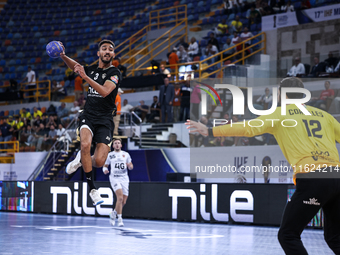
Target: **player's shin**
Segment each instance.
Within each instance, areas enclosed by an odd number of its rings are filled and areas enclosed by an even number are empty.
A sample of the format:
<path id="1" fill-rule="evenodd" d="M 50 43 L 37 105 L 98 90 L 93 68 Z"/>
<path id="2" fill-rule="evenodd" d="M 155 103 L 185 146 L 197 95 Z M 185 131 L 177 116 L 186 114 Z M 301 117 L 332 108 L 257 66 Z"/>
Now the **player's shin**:
<path id="1" fill-rule="evenodd" d="M 90 190 L 95 189 L 96 189 L 93 178 L 93 171 L 89 171 L 91 172 L 85 172 L 86 177 L 88 185 L 89 185 Z"/>

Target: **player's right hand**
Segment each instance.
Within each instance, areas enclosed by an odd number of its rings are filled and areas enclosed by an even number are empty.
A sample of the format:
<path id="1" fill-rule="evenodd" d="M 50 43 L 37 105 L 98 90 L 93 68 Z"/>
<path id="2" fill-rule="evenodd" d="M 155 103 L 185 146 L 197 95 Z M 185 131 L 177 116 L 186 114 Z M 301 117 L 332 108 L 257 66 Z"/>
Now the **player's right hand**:
<path id="1" fill-rule="evenodd" d="M 104 170 L 103 172 L 105 175 L 109 173 L 109 171 L 108 170 Z"/>
<path id="2" fill-rule="evenodd" d="M 63 56 L 61 55 L 65 55 L 65 48 L 62 42 L 60 41 L 58 41 L 62 47 L 63 51 L 60 55 Z"/>

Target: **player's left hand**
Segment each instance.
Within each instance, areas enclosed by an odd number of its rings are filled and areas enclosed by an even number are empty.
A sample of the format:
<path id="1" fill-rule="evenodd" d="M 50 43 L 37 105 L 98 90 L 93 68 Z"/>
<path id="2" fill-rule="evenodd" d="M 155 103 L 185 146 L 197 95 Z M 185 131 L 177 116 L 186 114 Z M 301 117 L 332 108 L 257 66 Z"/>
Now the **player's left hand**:
<path id="1" fill-rule="evenodd" d="M 87 76 L 86 74 L 83 66 L 79 64 L 76 64 L 74 67 L 74 72 L 79 74 L 81 77 L 81 78 L 85 79 L 86 75 Z"/>
<path id="2" fill-rule="evenodd" d="M 203 124 L 202 123 L 190 120 L 187 120 L 185 124 L 185 125 L 189 126 L 186 128 L 189 129 L 189 133 L 193 133 L 197 132 L 204 136 L 208 136 L 208 128 Z"/>

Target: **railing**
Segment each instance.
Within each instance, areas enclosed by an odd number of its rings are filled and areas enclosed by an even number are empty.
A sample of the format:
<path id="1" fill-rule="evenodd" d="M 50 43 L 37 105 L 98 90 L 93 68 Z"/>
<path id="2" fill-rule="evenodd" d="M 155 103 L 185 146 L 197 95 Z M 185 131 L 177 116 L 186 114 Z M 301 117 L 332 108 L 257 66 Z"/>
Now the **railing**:
<path id="1" fill-rule="evenodd" d="M 0 163 L 4 163 L 8 161 L 11 161 L 7 163 L 14 163 L 15 161 L 15 153 L 18 153 L 19 151 L 19 141 L 9 141 L 5 142 L 0 142 L 0 153 L 4 153 L 4 155 L 2 156 L 0 156 Z M 5 149 L 4 147 L 6 146 L 7 148 Z M 6 161 L 4 162 L 1 161 Z"/>
<path id="2" fill-rule="evenodd" d="M 46 156 L 36 168 L 30 176 L 28 180 L 32 181 L 36 180 L 40 176 L 42 176 L 41 180 L 49 173 L 51 169 L 55 169 L 55 166 L 59 164 L 59 159 L 62 159 L 64 156 L 69 154 L 69 148 L 76 136 L 77 120 L 77 115 L 69 124 L 62 135 L 57 139 L 51 148 L 48 152 Z M 65 178 L 65 172 L 64 175 Z"/>
<path id="3" fill-rule="evenodd" d="M 190 71 L 190 73 L 198 73 L 199 78 L 206 78 L 210 76 L 218 73 L 222 73 L 223 67 L 225 61 L 230 60 L 232 64 L 240 63 L 245 64 L 246 59 L 262 51 L 266 54 L 266 34 L 263 32 L 251 38 L 245 40 L 229 48 L 200 61 L 194 61 L 186 63 L 173 64 L 165 66 L 171 70 L 171 75 L 178 78 L 183 73 L 187 72 L 180 72 L 180 67 L 183 66 L 193 65 L 194 64 L 198 66 L 198 69 Z M 246 46 L 246 43 L 261 36 L 263 38 L 256 43 Z M 132 69 L 130 73 L 134 73 L 138 71 L 143 71 L 150 70 L 150 68 L 138 68 Z M 235 49 L 235 53 L 227 57 L 223 57 L 223 54 L 232 49 Z M 246 54 L 248 50 L 252 49 L 261 44 L 263 45 L 260 48 L 253 50 L 253 52 Z M 209 68 L 216 69 L 209 72 L 204 72 Z M 236 48 L 240 46 L 243 48 L 240 50 L 236 51 Z M 220 60 L 213 61 L 218 58 Z M 210 64 L 206 62 L 213 62 Z M 233 58 L 240 57 L 237 59 Z M 169 68 L 172 67 L 172 69 Z"/>
<path id="4" fill-rule="evenodd" d="M 34 86 L 33 84 L 32 87 L 35 86 L 35 88 L 28 89 L 24 88 L 27 86 L 31 86 L 29 82 L 24 83 L 20 83 L 20 91 L 23 92 L 23 98 L 24 100 L 32 98 L 34 98 L 36 102 L 39 102 L 39 98 L 48 98 L 48 101 L 52 100 L 51 99 L 51 81 L 49 80 L 43 80 L 39 81 L 36 81 Z M 1 89 L 10 88 L 10 85 L 4 85 L 6 86 L 1 86 Z M 30 96 L 25 94 L 28 92 L 35 92 L 35 94 Z M 38 85 L 45 83 L 47 84 L 47 86 L 41 87 Z M 41 93 L 42 91 L 46 92 L 45 94 Z M 22 103 L 24 102 L 18 98 L 21 102 Z M 5 101 L 7 105 L 7 103 L 10 101 Z"/>
<path id="5" fill-rule="evenodd" d="M 134 76 L 135 72 L 147 69 L 142 67 L 150 63 L 150 61 L 162 53 L 162 52 L 167 51 L 169 52 L 173 45 L 180 41 L 181 38 L 184 38 L 187 37 L 187 33 L 186 32 L 179 36 L 176 39 L 172 40 L 171 39 L 175 36 L 184 30 L 187 30 L 187 20 L 184 20 L 178 23 L 176 26 L 166 32 L 159 37 L 147 46 L 147 48 L 152 48 L 149 50 L 148 54 L 146 54 L 141 57 L 138 60 L 133 62 L 134 63 L 128 66 L 127 66 L 128 72 L 127 76 Z M 141 49 L 134 54 L 130 58 L 134 58 L 140 54 L 142 54 L 145 49 L 145 48 Z M 186 25 L 181 28 L 174 33 L 172 34 L 173 31 L 182 25 Z M 160 48 L 160 50 L 156 53 L 154 52 L 158 49 Z M 163 45 L 167 45 L 167 47 L 165 47 Z M 163 48 L 160 48 L 161 46 L 163 46 Z M 138 66 L 136 66 L 138 62 Z M 143 63 L 142 60 L 144 60 Z"/>
<path id="6" fill-rule="evenodd" d="M 128 71 L 127 76 L 134 75 L 134 72 L 129 70 L 142 70 L 143 65 L 148 64 L 151 60 L 157 56 L 165 50 L 170 51 L 171 47 L 179 41 L 182 37 L 187 40 L 188 29 L 187 24 L 187 5 L 180 5 L 163 9 L 151 11 L 149 15 L 149 24 L 125 40 L 116 47 L 115 52 L 116 55 L 120 55 L 121 59 L 121 64 L 130 64 L 126 66 Z M 157 27 L 158 30 L 163 25 L 170 24 L 175 22 L 175 26 L 161 36 L 148 45 L 148 40 L 142 40 L 152 28 Z M 154 55 L 154 51 L 167 42 L 167 47 L 158 52 Z M 171 34 L 172 31 L 180 25 L 184 25 L 185 27 L 181 29 L 174 34 Z M 159 45 L 154 48 L 150 49 L 151 47 L 164 38 L 167 39 Z M 172 38 L 185 29 L 184 34 L 171 41 Z M 161 21 L 162 19 L 168 17 L 173 17 L 173 20 Z M 137 63 L 141 61 L 144 58 L 144 62 L 136 67 Z M 136 60 L 135 58 L 139 55 L 143 55 L 140 59 Z M 97 63 L 99 61 L 97 60 L 91 64 Z M 152 23 L 153 21 L 157 21 L 157 23 Z M 166 15 L 161 13 L 166 12 Z M 184 15 L 184 18 L 179 16 Z M 147 55 L 150 58 L 146 58 Z"/>
<path id="7" fill-rule="evenodd" d="M 39 102 L 39 98 L 48 98 L 48 101 L 50 101 L 51 97 L 51 81 L 49 80 L 42 80 L 40 81 L 36 81 L 36 83 L 35 88 L 29 89 L 25 89 L 24 87 L 29 84 L 30 84 L 29 82 L 23 83 L 21 83 L 21 91 L 23 91 L 24 92 L 24 99 L 35 98 L 35 102 Z M 25 94 L 27 92 L 31 92 L 31 91 L 35 92 L 35 95 L 27 96 Z M 39 87 L 39 84 L 43 84 L 41 83 L 46 83 L 48 84 L 47 87 Z M 39 93 L 42 91 L 45 91 L 47 90 L 46 94 Z"/>
<path id="8" fill-rule="evenodd" d="M 170 65 L 176 68 L 170 74 L 176 77 L 181 76 L 180 67 L 194 64 L 198 66 L 197 70 L 189 71 L 192 73 L 198 73 L 198 78 L 206 78 L 212 75 L 220 73 L 222 74 L 224 62 L 230 60 L 231 64 L 242 63 L 243 66 L 246 60 L 250 57 L 262 51 L 266 55 L 266 33 L 262 32 L 235 45 L 227 49 L 217 53 L 203 60 L 194 62 L 177 64 Z M 246 43 L 254 39 L 259 38 L 257 37 L 262 37 L 262 39 L 255 43 L 248 46 L 247 47 Z M 235 53 L 227 57 L 223 57 L 223 54 L 232 49 L 235 49 Z M 248 50 L 252 49 L 261 44 L 263 45 L 260 48 L 252 50 L 254 51 L 246 55 L 246 53 Z M 215 70 L 207 72 L 206 70 L 210 68 Z M 236 50 L 240 46 L 243 48 L 240 50 Z M 206 62 L 213 62 L 210 64 Z M 169 65 L 165 67 L 171 67 Z"/>
<path id="9" fill-rule="evenodd" d="M 142 119 L 133 111 L 131 112 L 132 114 L 130 116 L 130 121 L 131 129 L 132 131 L 132 126 L 135 125 L 137 126 L 137 124 L 133 122 L 133 120 L 132 115 L 136 117 L 139 121 L 139 137 L 140 143 L 139 143 L 141 147 L 142 142 L 141 144 L 142 136 L 142 126 L 141 128 L 142 123 Z"/>

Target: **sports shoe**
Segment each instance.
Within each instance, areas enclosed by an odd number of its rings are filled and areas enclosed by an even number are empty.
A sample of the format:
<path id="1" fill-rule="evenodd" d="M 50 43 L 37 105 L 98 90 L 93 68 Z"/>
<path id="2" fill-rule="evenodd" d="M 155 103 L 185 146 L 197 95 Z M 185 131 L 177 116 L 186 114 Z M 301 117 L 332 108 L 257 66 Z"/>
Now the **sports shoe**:
<path id="1" fill-rule="evenodd" d="M 124 225 L 122 218 L 118 218 L 118 227 L 123 227 Z"/>
<path id="2" fill-rule="evenodd" d="M 117 217 L 117 213 L 115 211 L 111 211 L 109 215 L 110 218 L 110 222 L 111 226 L 115 226 L 115 221 Z"/>
<path id="3" fill-rule="evenodd" d="M 95 189 L 93 189 L 89 192 L 91 193 L 89 194 L 93 202 L 93 206 L 94 204 L 95 206 L 100 204 L 104 202 L 104 201 L 99 194 L 99 192 Z"/>
<path id="4" fill-rule="evenodd" d="M 81 151 L 79 150 L 74 160 L 69 163 L 66 168 L 66 173 L 70 175 L 71 174 L 75 172 L 78 168 L 82 166 L 81 159 Z"/>

